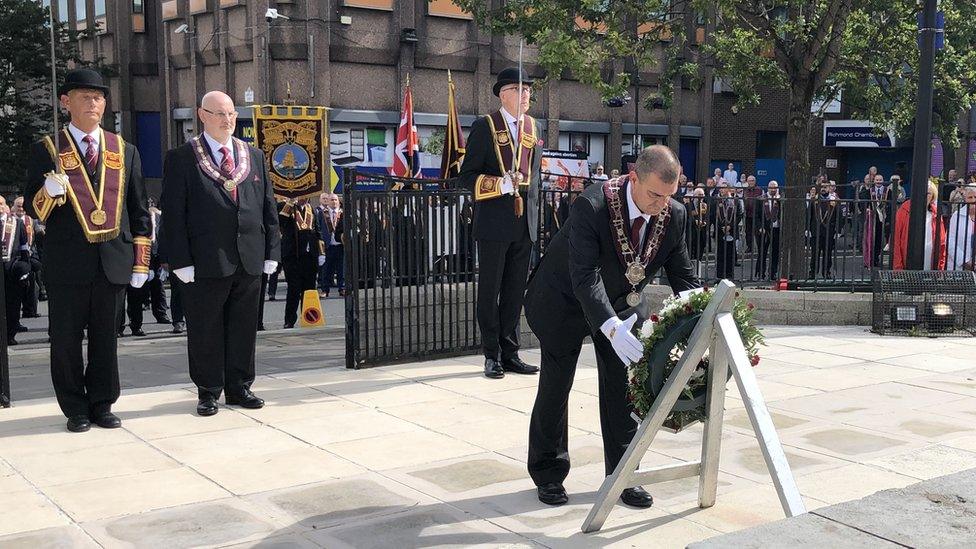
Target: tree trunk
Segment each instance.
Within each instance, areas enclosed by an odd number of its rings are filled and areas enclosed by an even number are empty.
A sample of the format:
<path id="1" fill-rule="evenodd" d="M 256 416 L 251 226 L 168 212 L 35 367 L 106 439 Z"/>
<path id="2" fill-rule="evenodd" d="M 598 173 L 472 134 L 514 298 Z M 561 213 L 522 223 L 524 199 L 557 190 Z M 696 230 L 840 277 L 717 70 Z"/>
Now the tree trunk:
<path id="1" fill-rule="evenodd" d="M 811 118 L 812 82 L 794 80 L 791 90 L 787 134 L 786 182 L 784 187 L 784 195 L 787 199 L 782 210 L 783 223 L 781 264 L 785 267 L 782 272 L 789 280 L 805 279 L 809 268 L 804 251 L 805 244 L 806 212 L 804 199 L 810 184 L 810 168 L 809 151 Z"/>

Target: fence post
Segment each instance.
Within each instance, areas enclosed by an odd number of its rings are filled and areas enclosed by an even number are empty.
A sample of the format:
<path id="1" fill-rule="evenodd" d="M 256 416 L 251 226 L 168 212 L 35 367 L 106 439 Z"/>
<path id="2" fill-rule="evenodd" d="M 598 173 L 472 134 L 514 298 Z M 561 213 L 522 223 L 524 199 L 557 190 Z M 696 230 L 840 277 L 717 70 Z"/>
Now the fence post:
<path id="1" fill-rule="evenodd" d="M 355 203 L 355 183 L 357 175 L 355 169 L 346 169 L 343 173 L 343 233 L 341 237 L 345 239 L 343 264 L 344 278 L 344 304 L 346 325 L 345 336 L 346 341 L 345 350 L 347 368 L 356 368 L 359 348 L 358 301 L 360 293 L 359 288 L 359 237 L 358 233 L 359 227 L 357 207 Z"/>

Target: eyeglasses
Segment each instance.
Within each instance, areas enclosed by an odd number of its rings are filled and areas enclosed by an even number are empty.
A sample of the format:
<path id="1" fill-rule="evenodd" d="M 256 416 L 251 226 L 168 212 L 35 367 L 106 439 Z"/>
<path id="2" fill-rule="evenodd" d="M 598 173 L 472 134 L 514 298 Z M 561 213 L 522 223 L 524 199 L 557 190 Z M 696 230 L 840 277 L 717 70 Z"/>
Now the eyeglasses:
<path id="1" fill-rule="evenodd" d="M 501 91 L 518 91 L 519 87 L 520 86 L 514 85 L 516 86 L 512 86 L 506 87 L 501 89 Z M 525 94 L 531 94 L 532 88 L 528 86 L 522 86 L 522 93 Z"/>
<path id="2" fill-rule="evenodd" d="M 238 114 L 236 111 L 226 112 L 215 112 L 205 108 L 200 107 L 202 110 L 212 115 L 222 118 L 226 118 L 231 119 L 236 118 Z"/>

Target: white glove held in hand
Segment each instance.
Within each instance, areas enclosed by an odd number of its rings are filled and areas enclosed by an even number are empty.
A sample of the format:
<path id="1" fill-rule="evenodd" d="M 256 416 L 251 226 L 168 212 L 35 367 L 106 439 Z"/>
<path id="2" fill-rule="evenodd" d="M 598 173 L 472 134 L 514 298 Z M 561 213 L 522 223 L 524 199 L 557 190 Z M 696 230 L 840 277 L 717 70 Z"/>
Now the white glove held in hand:
<path id="1" fill-rule="evenodd" d="M 634 314 L 624 321 L 614 317 L 603 324 L 601 330 L 610 342 L 613 349 L 625 366 L 638 361 L 643 357 L 644 351 L 643 344 L 633 335 L 632 330 L 638 316 Z"/>
<path id="2" fill-rule="evenodd" d="M 278 262 L 273 260 L 265 260 L 263 270 L 264 274 L 271 275 L 277 270 Z"/>
<path id="3" fill-rule="evenodd" d="M 67 178 L 63 174 L 51 173 L 45 179 L 44 188 L 48 195 L 53 198 L 64 195 L 65 193 L 65 186 L 67 183 Z"/>
<path id="4" fill-rule="evenodd" d="M 190 283 L 194 282 L 195 278 L 195 271 L 194 266 L 185 267 L 173 270 L 173 274 L 181 281 L 184 283 Z"/>
<path id="5" fill-rule="evenodd" d="M 514 194 L 514 184 L 509 174 L 505 174 L 503 178 L 501 185 L 501 190 L 502 194 Z"/>
<path id="6" fill-rule="evenodd" d="M 160 269 L 159 274 L 158 276 L 161 283 L 165 283 L 169 276 L 168 270 L 164 269 Z"/>
<path id="7" fill-rule="evenodd" d="M 324 265 L 326 258 L 324 255 L 319 255 L 318 258 L 318 266 L 320 267 Z"/>
<path id="8" fill-rule="evenodd" d="M 134 288 L 140 288 L 148 281 L 150 277 L 148 273 L 132 273 L 130 280 L 130 285 Z"/>

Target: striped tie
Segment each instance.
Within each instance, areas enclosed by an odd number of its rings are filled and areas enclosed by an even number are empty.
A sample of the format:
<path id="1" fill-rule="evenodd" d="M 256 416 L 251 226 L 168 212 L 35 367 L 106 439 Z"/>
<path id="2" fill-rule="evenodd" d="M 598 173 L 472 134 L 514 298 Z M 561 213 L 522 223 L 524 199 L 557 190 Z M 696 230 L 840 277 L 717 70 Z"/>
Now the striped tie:
<path id="1" fill-rule="evenodd" d="M 95 174 L 98 160 L 98 153 L 97 146 L 94 139 L 91 135 L 86 135 L 83 140 L 87 147 L 85 155 L 85 161 L 90 174 Z"/>

